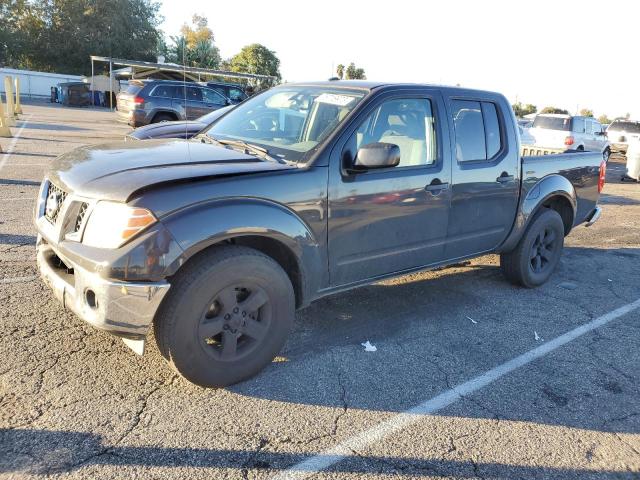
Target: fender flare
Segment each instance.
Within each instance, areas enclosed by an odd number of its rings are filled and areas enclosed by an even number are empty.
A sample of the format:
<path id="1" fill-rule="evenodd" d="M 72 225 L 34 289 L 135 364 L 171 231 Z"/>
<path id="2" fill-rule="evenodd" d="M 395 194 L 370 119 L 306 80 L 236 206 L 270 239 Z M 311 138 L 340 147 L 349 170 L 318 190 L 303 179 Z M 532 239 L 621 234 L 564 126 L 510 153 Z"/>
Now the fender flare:
<path id="1" fill-rule="evenodd" d="M 561 197 L 568 201 L 572 211 L 571 226 L 573 228 L 577 212 L 577 195 L 573 186 L 569 180 L 558 174 L 551 174 L 541 179 L 532 186 L 526 193 L 525 197 L 521 200 L 515 222 L 512 231 L 503 244 L 499 247 L 498 252 L 504 252 L 512 250 L 520 240 L 534 216 L 544 204 L 555 197 Z"/>
<path id="2" fill-rule="evenodd" d="M 229 240 L 247 236 L 267 238 L 281 243 L 296 260 L 300 278 L 300 290 L 305 304 L 314 297 L 316 292 L 320 289 L 326 274 L 327 262 L 317 238 L 307 224 L 292 210 L 283 205 L 266 199 L 239 197 L 214 200 L 194 205 L 171 213 L 160 220 L 170 232 L 183 251 L 182 255 L 167 267 L 166 275 L 171 276 L 185 263 L 195 255 L 209 247 Z"/>

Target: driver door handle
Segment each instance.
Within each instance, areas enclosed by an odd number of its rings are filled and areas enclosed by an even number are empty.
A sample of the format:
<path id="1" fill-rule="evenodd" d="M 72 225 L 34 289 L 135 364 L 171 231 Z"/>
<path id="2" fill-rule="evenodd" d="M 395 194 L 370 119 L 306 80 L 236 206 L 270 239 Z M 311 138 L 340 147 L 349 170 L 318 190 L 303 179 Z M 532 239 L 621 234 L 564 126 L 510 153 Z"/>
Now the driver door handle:
<path id="1" fill-rule="evenodd" d="M 514 175 L 505 175 L 506 172 L 504 173 L 496 179 L 497 182 L 502 183 L 506 183 L 514 180 Z"/>
<path id="2" fill-rule="evenodd" d="M 425 190 L 433 195 L 437 195 L 442 191 L 447 190 L 449 187 L 449 183 L 443 183 L 438 180 L 435 180 L 425 187 Z"/>

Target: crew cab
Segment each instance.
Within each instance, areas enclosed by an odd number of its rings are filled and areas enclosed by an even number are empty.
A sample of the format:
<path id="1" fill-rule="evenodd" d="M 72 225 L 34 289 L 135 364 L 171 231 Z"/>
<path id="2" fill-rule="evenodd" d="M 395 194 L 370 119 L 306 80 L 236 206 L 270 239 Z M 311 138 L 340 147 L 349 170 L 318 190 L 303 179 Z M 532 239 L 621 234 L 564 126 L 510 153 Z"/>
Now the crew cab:
<path id="1" fill-rule="evenodd" d="M 528 132 L 533 138 L 533 144 L 537 147 L 556 149 L 558 151 L 588 151 L 599 152 L 607 162 L 611 152 L 609 141 L 601 124 L 595 118 L 580 116 L 572 116 L 564 114 L 537 114 L 532 125 Z"/>
<path id="2" fill-rule="evenodd" d="M 507 100 L 501 94 L 459 88 L 350 81 L 281 85 L 246 100 L 191 140 L 153 140 L 82 147 L 59 157 L 44 177 L 35 213 L 38 270 L 62 304 L 90 324 L 120 337 L 139 354 L 152 327 L 161 353 L 175 370 L 190 381 L 203 386 L 226 386 L 255 375 L 278 354 L 294 322 L 295 310 L 332 293 L 416 271 L 434 268 L 489 253 L 497 253 L 506 279 L 529 289 L 547 282 L 559 262 L 565 237 L 579 224 L 591 225 L 601 215 L 597 202 L 604 183 L 605 165 L 601 153 L 577 152 L 553 155 L 521 157 L 516 119 Z"/>

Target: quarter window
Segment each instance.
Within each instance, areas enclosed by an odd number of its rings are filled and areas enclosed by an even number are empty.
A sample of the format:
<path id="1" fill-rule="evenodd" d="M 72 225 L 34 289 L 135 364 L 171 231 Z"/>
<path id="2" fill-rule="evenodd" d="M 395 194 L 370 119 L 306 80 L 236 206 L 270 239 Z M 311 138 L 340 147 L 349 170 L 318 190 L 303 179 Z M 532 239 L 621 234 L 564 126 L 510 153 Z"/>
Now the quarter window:
<path id="1" fill-rule="evenodd" d="M 365 119 L 356 132 L 356 150 L 365 145 L 378 142 L 394 144 L 400 148 L 401 159 L 400 160 L 399 167 L 427 165 L 435 163 L 437 156 L 435 124 L 431 103 L 428 99 L 410 98 L 412 99 L 395 99 L 384 102 Z"/>
<path id="2" fill-rule="evenodd" d="M 452 104 L 456 143 L 456 157 L 458 162 L 477 161 L 491 160 L 502 148 L 502 136 L 498 112 L 495 103 L 464 100 L 453 100 Z"/>

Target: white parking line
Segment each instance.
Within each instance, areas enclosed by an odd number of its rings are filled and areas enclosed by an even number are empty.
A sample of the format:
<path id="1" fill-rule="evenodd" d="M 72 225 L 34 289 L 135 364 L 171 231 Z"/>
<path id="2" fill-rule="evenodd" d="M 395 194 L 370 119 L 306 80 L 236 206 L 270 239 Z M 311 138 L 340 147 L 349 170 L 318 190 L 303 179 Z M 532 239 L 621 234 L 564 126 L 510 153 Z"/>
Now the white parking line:
<path id="1" fill-rule="evenodd" d="M 30 197 L 11 197 L 7 198 L 0 198 L 0 202 L 7 201 L 32 201 L 36 200 L 36 198 Z"/>
<path id="2" fill-rule="evenodd" d="M 18 140 L 23 130 L 29 122 L 25 119 L 15 135 L 12 140 L 7 150 L 2 157 L 0 161 L 0 169 L 1 171 L 6 162 L 13 151 Z M 31 119 L 31 114 L 26 117 Z"/>
<path id="3" fill-rule="evenodd" d="M 345 440 L 331 448 L 291 467 L 274 477 L 276 479 L 302 479 L 324 470 L 354 454 L 354 451 L 361 451 L 373 444 L 381 441 L 390 435 L 419 421 L 426 415 L 434 413 L 483 388 L 517 369 L 545 356 L 568 343 L 628 313 L 640 308 L 640 299 L 601 316 L 500 365 L 470 380 L 452 388 L 420 404 Z"/>
<path id="4" fill-rule="evenodd" d="M 34 280 L 38 277 L 34 275 L 32 276 L 18 277 L 8 278 L 4 278 L 0 279 L 0 284 L 4 284 L 19 283 L 29 282 Z"/>

